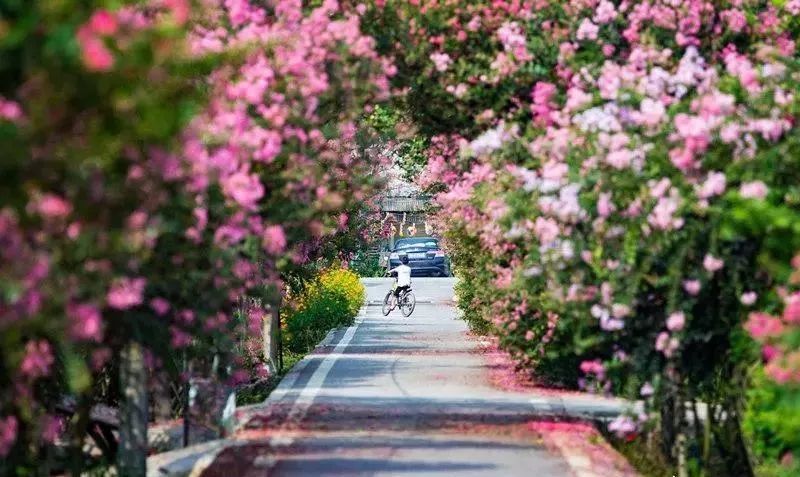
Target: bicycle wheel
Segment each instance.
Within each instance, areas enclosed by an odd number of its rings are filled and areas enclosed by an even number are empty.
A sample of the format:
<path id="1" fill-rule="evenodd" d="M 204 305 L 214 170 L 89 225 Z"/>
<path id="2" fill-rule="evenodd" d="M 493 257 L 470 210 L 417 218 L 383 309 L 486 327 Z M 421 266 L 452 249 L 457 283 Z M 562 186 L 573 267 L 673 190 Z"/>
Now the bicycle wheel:
<path id="1" fill-rule="evenodd" d="M 382 312 L 384 316 L 388 316 L 388 315 L 392 310 L 394 308 L 391 303 L 392 299 L 393 292 L 390 290 L 386 295 L 383 301 L 382 308 Z"/>
<path id="2" fill-rule="evenodd" d="M 402 298 L 400 304 L 400 310 L 404 317 L 409 317 L 413 312 L 415 308 L 416 303 L 415 296 L 412 291 L 408 291 Z"/>

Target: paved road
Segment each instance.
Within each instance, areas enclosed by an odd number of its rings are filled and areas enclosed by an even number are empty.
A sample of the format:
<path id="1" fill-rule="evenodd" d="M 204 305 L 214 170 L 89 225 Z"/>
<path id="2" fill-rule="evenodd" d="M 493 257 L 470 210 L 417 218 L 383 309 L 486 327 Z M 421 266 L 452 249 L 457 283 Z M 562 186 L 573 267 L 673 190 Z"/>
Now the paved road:
<path id="1" fill-rule="evenodd" d="M 449 303 L 453 298 L 453 294 L 454 278 L 422 278 L 414 277 L 412 280 L 413 289 L 418 302 L 423 303 L 429 303 L 444 304 Z M 365 286 L 367 293 L 367 303 L 375 303 L 384 299 L 386 293 L 391 287 L 393 279 L 387 278 L 367 278 L 362 280 Z"/>
<path id="2" fill-rule="evenodd" d="M 250 410 L 248 426 L 252 442 L 223 451 L 203 476 L 419 476 L 567 476 L 572 474 L 562 457 L 546 449 L 537 435 L 529 429 L 531 404 L 488 385 L 486 364 L 453 307 L 443 302 L 453 298 L 452 279 L 414 279 L 414 286 L 420 303 L 410 319 L 396 311 L 384 318 L 378 306 L 368 306 L 354 327 L 334 333 L 326 345 L 288 376 L 270 399 L 269 406 Z M 366 280 L 369 300 L 378 301 L 389 287 L 390 280 Z"/>

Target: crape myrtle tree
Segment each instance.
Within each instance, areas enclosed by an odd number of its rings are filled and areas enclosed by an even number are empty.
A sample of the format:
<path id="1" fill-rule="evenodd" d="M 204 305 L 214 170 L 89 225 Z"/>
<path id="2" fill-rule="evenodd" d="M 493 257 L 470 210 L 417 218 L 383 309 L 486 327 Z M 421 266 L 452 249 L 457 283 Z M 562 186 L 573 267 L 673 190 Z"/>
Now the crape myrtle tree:
<path id="1" fill-rule="evenodd" d="M 464 2 L 442 1 L 397 2 L 373 1 L 365 14 L 382 50 L 396 57 L 398 87 L 407 88 L 404 104 L 430 142 L 427 167 L 418 181 L 438 188 L 439 223 L 458 275 L 459 303 L 471 324 L 495 333 L 500 344 L 543 381 L 646 400 L 648 413 L 616 419 L 610 429 L 624 437 L 656 429 L 664 455 L 685 474 L 691 465 L 711 475 L 752 475 L 751 449 L 759 459 L 783 459 L 780 472 L 795 473 L 797 404 L 796 260 L 798 250 L 797 127 L 797 1 L 494 1 Z M 708 404 L 707 418 L 686 419 L 700 414 L 698 402 Z M 766 416 L 770 405 L 780 410 Z"/>
<path id="2" fill-rule="evenodd" d="M 0 1 L 0 141 L 3 145 L 0 205 L 0 384 L 0 474 L 20 475 L 47 470 L 55 441 L 68 442 L 74 473 L 84 465 L 81 454 L 92 403 L 121 404 L 123 455 L 120 472 L 135 476 L 143 471 L 141 447 L 144 443 L 145 384 L 162 375 L 172 380 L 184 378 L 182 363 L 187 361 L 231 384 L 248 377 L 233 341 L 244 333 L 260 333 L 264 312 L 255 312 L 248 323 L 231 318 L 242 295 L 275 299 L 285 278 L 329 252 L 323 245 L 328 238 L 350 233 L 348 212 L 372 190 L 370 157 L 352 152 L 365 104 L 386 97 L 392 65 L 375 54 L 374 41 L 360 32 L 358 16 L 329 1 L 307 6 L 296 0 L 275 2 L 154 0 L 145 2 Z M 75 415 L 66 418 L 57 412 L 66 395 L 74 399 Z M 122 388 L 116 385 L 119 373 L 125 378 Z"/>

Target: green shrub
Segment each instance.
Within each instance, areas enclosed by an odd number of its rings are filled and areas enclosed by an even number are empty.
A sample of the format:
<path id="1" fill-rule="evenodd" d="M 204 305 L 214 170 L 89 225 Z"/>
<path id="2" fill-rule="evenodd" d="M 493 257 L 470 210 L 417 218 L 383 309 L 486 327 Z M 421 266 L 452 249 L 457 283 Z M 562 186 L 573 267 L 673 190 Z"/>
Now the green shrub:
<path id="1" fill-rule="evenodd" d="M 364 302 L 365 296 L 365 289 L 357 274 L 348 269 L 335 269 L 322 272 L 317 279 L 318 291 L 325 294 L 337 294 L 343 296 L 347 304 L 347 309 L 352 318 L 357 314 Z M 312 288 L 312 292 L 316 291 Z"/>
<path id="2" fill-rule="evenodd" d="M 304 353 L 312 349 L 331 329 L 352 324 L 355 317 L 364 302 L 365 290 L 357 275 L 349 270 L 337 269 L 322 272 L 316 279 L 309 283 L 285 315 L 285 324 L 287 335 L 286 343 L 289 352 Z"/>
<path id="3" fill-rule="evenodd" d="M 372 253 L 363 253 L 365 254 L 360 254 L 351 261 L 350 265 L 353 271 L 361 277 L 379 277 L 384 276 L 386 269 L 385 265 L 381 264 L 380 255 Z"/>
<path id="4" fill-rule="evenodd" d="M 748 406 L 745 413 L 744 429 L 750 443 L 756 463 L 757 475 L 764 477 L 786 477 L 800 475 L 800 463 L 789 460 L 782 461 L 794 449 L 800 448 L 800 419 L 797 410 L 800 405 L 798 395 L 773 382 L 765 376 L 763 370 L 759 369 L 754 372 L 753 385 L 748 393 Z"/>

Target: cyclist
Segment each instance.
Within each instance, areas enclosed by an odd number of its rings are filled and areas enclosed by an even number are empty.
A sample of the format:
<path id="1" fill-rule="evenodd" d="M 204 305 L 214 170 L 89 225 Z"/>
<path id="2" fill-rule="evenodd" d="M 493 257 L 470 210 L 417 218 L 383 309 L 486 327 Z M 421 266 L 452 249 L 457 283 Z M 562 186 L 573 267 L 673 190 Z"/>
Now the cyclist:
<path id="1" fill-rule="evenodd" d="M 398 266 L 388 271 L 389 274 L 396 274 L 397 277 L 395 291 L 394 289 L 395 298 L 399 299 L 400 294 L 411 289 L 411 269 L 408 265 L 409 259 L 407 255 L 402 255 L 400 258 L 401 264 Z"/>

